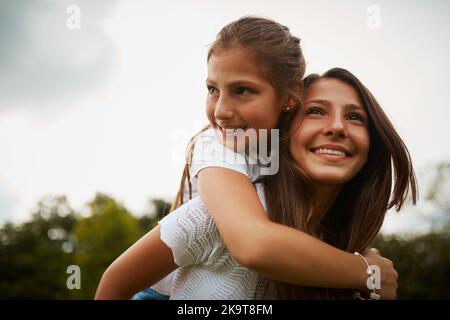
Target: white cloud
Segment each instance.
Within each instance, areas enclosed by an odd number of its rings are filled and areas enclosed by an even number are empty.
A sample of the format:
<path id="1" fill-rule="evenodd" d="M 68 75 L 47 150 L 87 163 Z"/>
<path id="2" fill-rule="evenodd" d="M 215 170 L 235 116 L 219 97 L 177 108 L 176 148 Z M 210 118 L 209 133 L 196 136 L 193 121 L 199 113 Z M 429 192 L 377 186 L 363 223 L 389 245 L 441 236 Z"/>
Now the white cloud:
<path id="1" fill-rule="evenodd" d="M 66 27 L 66 21 L 70 16 L 67 12 L 67 8 L 74 3 L 70 0 L 54 1 L 45 1 L 41 0 L 31 1 L 17 0 L 19 1 L 0 1 L 0 8 L 1 15 L 0 24 L 0 67 L 2 71 L 0 75 L 0 111 L 21 108 L 33 109 L 37 112 L 53 112 L 58 109 L 63 112 L 68 107 L 74 107 L 74 102 L 88 93 L 103 88 L 105 81 L 109 78 L 116 59 L 116 50 L 107 34 L 103 30 L 102 22 L 110 13 L 110 9 L 114 8 L 116 1 L 76 1 L 81 8 L 81 30 L 71 30 Z"/>
<path id="2" fill-rule="evenodd" d="M 73 1 L 7 2 L 1 4 L 1 9 L 18 12 L 10 18 L 0 19 L 0 33 L 7 50 L 0 50 L 0 151 L 0 177 L 4 191 L 17 201 L 12 216 L 25 218 L 30 208 L 45 194 L 67 194 L 70 202 L 79 207 L 91 199 L 96 191 L 108 192 L 135 212 L 143 212 L 149 196 L 173 197 L 178 186 L 182 164 L 171 160 L 175 149 L 182 149 L 189 136 L 207 122 L 204 110 L 207 47 L 222 26 L 243 15 L 256 14 L 275 19 L 291 28 L 292 33 L 300 37 L 308 65 L 307 72 L 322 72 L 333 66 L 345 67 L 359 76 L 379 100 L 409 147 L 417 169 L 433 162 L 450 159 L 450 129 L 446 122 L 450 112 L 446 105 L 450 98 L 444 75 L 450 64 L 445 55 L 448 51 L 449 12 L 447 2 L 428 3 L 379 1 L 382 16 L 381 31 L 366 28 L 366 11 L 369 1 L 284 1 L 271 3 L 256 1 L 178 1 L 152 2 L 135 0 L 110 4 L 106 1 L 77 1 L 84 15 L 81 32 L 66 30 L 66 5 Z M 174 135 L 185 132 L 181 141 L 174 141 Z M 41 106 L 52 106 L 43 112 Z"/>

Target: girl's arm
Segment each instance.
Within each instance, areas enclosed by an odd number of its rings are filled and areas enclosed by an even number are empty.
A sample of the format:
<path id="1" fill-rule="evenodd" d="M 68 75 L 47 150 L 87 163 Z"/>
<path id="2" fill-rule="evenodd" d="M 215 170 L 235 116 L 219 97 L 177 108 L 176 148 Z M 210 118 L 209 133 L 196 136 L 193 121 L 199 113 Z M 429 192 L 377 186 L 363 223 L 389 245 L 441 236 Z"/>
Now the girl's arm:
<path id="1" fill-rule="evenodd" d="M 177 268 L 176 264 L 174 263 L 172 251 L 160 238 L 160 226 L 158 225 L 139 240 L 112 263 L 104 273 L 97 289 L 95 299 L 130 299 L 133 294 L 142 290 L 155 283 Z"/>
<path id="2" fill-rule="evenodd" d="M 365 265 L 361 258 L 351 253 L 340 250 L 296 229 L 270 221 L 265 213 L 254 186 L 246 176 L 235 171 L 224 168 L 213 167 L 200 170 L 198 177 L 198 187 L 201 198 L 206 205 L 215 222 L 223 240 L 231 254 L 240 264 L 279 281 L 311 286 L 339 288 L 351 288 L 367 291 L 366 283 L 367 277 Z"/>

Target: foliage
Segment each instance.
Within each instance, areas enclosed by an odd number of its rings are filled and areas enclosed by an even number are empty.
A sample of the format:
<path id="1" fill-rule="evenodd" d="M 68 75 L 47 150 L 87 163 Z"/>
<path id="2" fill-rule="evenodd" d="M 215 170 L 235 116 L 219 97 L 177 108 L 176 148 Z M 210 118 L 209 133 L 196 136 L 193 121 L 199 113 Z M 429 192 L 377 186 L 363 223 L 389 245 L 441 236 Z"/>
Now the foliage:
<path id="1" fill-rule="evenodd" d="M 103 194 L 97 194 L 94 199 L 88 205 L 91 214 L 85 217 L 75 213 L 64 196 L 42 198 L 30 221 L 18 225 L 6 224 L 0 229 L 0 299 L 92 299 L 98 284 L 103 273 L 110 263 L 157 223 L 157 219 L 169 205 L 164 200 L 158 199 L 153 200 L 155 211 L 148 215 L 138 218 L 134 216 L 112 198 Z M 70 275 L 66 272 L 69 265 L 78 265 L 81 270 L 81 289 L 68 290 L 66 282 Z"/>
<path id="2" fill-rule="evenodd" d="M 399 274 L 398 284 L 399 286 L 397 291 L 399 299 L 450 299 L 450 290 L 448 286 L 450 282 L 450 224 L 447 228 L 440 232 L 434 232 L 416 237 L 411 239 L 405 239 L 394 237 L 387 237 L 379 236 L 373 245 L 380 251 L 382 255 L 393 261 L 396 269 Z"/>
<path id="3" fill-rule="evenodd" d="M 143 235 L 154 227 L 163 216 L 169 212 L 170 204 L 161 199 L 151 199 L 152 211 L 139 218 L 133 215 L 123 206 L 110 196 L 99 193 L 87 206 L 90 211 L 89 215 L 82 215 L 74 211 L 64 196 L 47 197 L 40 200 L 29 221 L 17 225 L 5 224 L 0 230 L 0 299 L 92 299 L 102 274 L 111 262 Z M 400 276 L 398 294 L 400 299 L 450 299 L 450 291 L 448 287 L 450 280 L 450 207 L 448 197 L 450 186 L 450 164 L 444 163 L 437 166 L 435 171 L 430 170 L 430 185 L 425 194 L 425 200 L 430 202 L 444 215 L 439 218 L 439 228 L 434 228 L 430 233 L 407 238 L 381 235 L 375 240 L 373 246 L 379 249 L 383 255 L 393 261 Z M 67 267 L 74 264 L 81 268 L 81 289 L 68 290 L 66 282 L 68 277 Z"/>

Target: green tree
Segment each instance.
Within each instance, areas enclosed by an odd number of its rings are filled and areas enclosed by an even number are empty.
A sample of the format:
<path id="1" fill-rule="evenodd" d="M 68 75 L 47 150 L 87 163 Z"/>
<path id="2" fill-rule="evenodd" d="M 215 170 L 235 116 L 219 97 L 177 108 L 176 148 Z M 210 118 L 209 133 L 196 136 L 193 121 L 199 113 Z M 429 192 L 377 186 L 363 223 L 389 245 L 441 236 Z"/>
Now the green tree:
<path id="1" fill-rule="evenodd" d="M 398 286 L 398 294 L 400 299 L 450 299 L 450 290 L 447 286 L 450 282 L 450 203 L 448 195 L 450 194 L 450 163 L 442 162 L 426 170 L 419 180 L 421 189 L 425 196 L 423 201 L 433 208 L 433 215 L 427 215 L 431 229 L 429 233 L 413 237 L 405 238 L 394 236 L 384 237 L 380 235 L 375 241 L 374 246 L 380 249 L 381 253 L 393 261 L 399 274 Z"/>
<path id="2" fill-rule="evenodd" d="M 156 198 L 150 200 L 151 213 L 146 214 L 139 218 L 139 224 L 141 228 L 143 235 L 149 231 L 157 225 L 158 221 L 162 219 L 166 215 L 168 214 L 170 210 L 171 204 L 160 198 Z"/>
<path id="3" fill-rule="evenodd" d="M 99 193 L 89 205 L 91 212 L 91 216 L 79 219 L 75 227 L 75 234 L 77 239 L 76 250 L 76 263 L 81 269 L 81 290 L 72 290 L 72 297 L 76 298 L 89 299 L 93 298 L 97 287 L 103 273 L 110 264 L 142 235 L 138 220 L 112 198 L 104 194 Z"/>
<path id="4" fill-rule="evenodd" d="M 159 219 L 168 212 L 170 205 L 163 200 L 157 199 L 151 200 L 152 208 L 151 212 L 138 219 L 132 215 L 121 205 L 109 196 L 99 193 L 88 205 L 90 212 L 89 216 L 82 217 L 73 210 L 64 196 L 50 196 L 42 198 L 38 203 L 30 221 L 18 225 L 6 224 L 0 229 L 0 299 L 92 299 L 103 272 L 115 259 L 144 234 L 154 227 Z M 71 265 L 78 265 L 81 270 L 81 290 L 74 289 L 70 290 L 66 283 L 69 276 L 66 269 Z"/>
<path id="5" fill-rule="evenodd" d="M 73 253 L 71 243 L 71 233 L 77 217 L 64 196 L 43 198 L 39 203 L 30 221 L 16 226 L 9 224 L 4 225 L 0 230 L 0 298 L 5 299 L 63 299 L 68 297 L 68 291 L 66 284 L 66 268 L 73 263 Z"/>
<path id="6" fill-rule="evenodd" d="M 442 230 L 442 227 L 446 227 L 450 222 L 450 163 L 443 162 L 440 163 L 430 170 L 433 177 L 430 185 L 426 193 L 426 200 L 432 203 L 438 212 L 434 218 L 434 226 L 433 226 L 435 230 Z"/>
<path id="7" fill-rule="evenodd" d="M 450 289 L 447 287 L 450 282 L 450 224 L 443 230 L 438 232 L 434 232 L 409 239 L 404 239 L 393 236 L 387 237 L 379 236 L 376 240 L 373 246 L 379 249 L 383 256 L 387 257 L 394 262 L 395 267 L 399 274 L 398 285 L 398 295 L 399 299 L 450 299 Z"/>

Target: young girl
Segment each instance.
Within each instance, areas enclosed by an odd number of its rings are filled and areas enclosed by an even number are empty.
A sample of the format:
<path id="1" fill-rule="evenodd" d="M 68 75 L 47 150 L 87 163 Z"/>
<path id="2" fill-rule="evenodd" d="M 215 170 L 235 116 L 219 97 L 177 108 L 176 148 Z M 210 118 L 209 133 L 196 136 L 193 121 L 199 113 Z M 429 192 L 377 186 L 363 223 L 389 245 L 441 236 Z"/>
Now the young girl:
<path id="1" fill-rule="evenodd" d="M 252 267 L 273 278 L 301 284 L 334 287 L 360 287 L 364 273 L 354 272 L 356 264 L 361 263 L 353 256 L 328 246 L 298 231 L 272 223 L 267 219 L 254 189 L 245 176 L 226 169 L 216 168 L 209 168 L 200 171 L 199 178 L 200 193 L 202 193 L 202 179 L 208 185 L 208 171 L 215 175 L 224 177 L 220 184 L 214 186 L 215 181 L 209 181 L 214 188 L 206 187 L 204 197 L 205 203 L 209 197 L 213 207 L 217 197 L 214 192 L 221 194 L 226 191 L 234 201 L 223 201 L 222 207 L 236 204 L 239 211 L 232 210 L 228 211 L 228 217 L 221 213 L 221 207 L 211 211 L 226 245 L 233 257 L 242 264 Z M 291 71 L 300 69 L 301 63 L 269 64 L 270 60 L 264 60 L 264 54 L 259 54 L 250 40 L 260 42 L 265 39 L 264 48 L 258 47 L 264 52 L 277 52 L 279 57 L 291 62 L 301 56 L 301 51 L 297 50 L 297 56 L 290 50 L 279 50 L 289 45 L 298 44 L 298 39 L 291 37 L 269 37 L 265 38 L 260 35 L 271 34 L 260 30 L 266 30 L 257 25 L 253 33 L 242 31 L 255 25 L 255 20 L 250 23 L 239 21 L 227 29 L 233 36 L 224 32 L 225 36 L 219 37 L 217 46 L 212 48 L 209 59 L 208 74 L 218 88 L 210 86 L 212 96 L 208 98 L 214 116 L 212 125 L 218 125 L 224 128 L 232 126 L 247 127 L 257 127 L 261 117 L 251 117 L 255 112 L 250 108 L 259 104 L 251 104 L 263 94 L 265 98 L 259 102 L 270 101 L 274 102 L 273 108 L 281 109 L 279 97 L 290 89 L 287 85 L 297 84 L 303 73 Z M 291 72 L 285 72 L 287 76 L 279 82 L 286 84 L 275 87 L 271 82 L 276 78 L 281 79 L 280 65 L 289 67 Z M 236 71 L 229 73 L 224 72 L 237 64 L 233 61 L 233 57 L 239 62 L 249 62 L 242 65 L 249 68 Z M 105 274 L 106 279 L 120 269 L 121 262 L 116 262 Z M 291 95 L 284 106 L 285 111 L 291 108 L 292 98 L 297 96 Z M 228 179 L 239 181 L 232 189 L 226 187 Z M 148 235 L 148 239 L 153 239 L 159 232 L 158 227 Z M 324 275 L 319 273 L 332 264 L 334 268 Z M 281 115 L 281 121 L 288 119 L 293 114 L 287 113 Z M 224 75 L 226 80 L 214 80 L 214 75 Z M 274 47 L 274 41 L 278 44 L 278 52 L 265 49 Z M 278 32 L 282 31 L 286 36 L 286 30 L 275 23 Z M 241 83 L 237 86 L 233 85 L 233 78 L 238 78 Z M 239 34 L 248 36 L 245 41 L 236 38 Z M 153 268 L 162 267 L 157 261 L 152 261 Z M 275 259 L 260 259 L 268 254 L 273 255 Z M 398 193 L 404 192 L 404 185 L 396 189 Z M 135 256 L 131 253 L 125 255 L 129 261 Z M 245 190 L 245 183 L 250 184 L 250 193 Z M 242 86 L 242 79 L 247 80 L 247 87 Z M 234 50 L 235 54 L 230 57 L 226 53 Z M 383 260 L 376 256 L 370 258 L 377 259 L 383 265 Z M 244 177 L 244 186 L 239 180 Z M 259 245 L 260 240 L 268 245 Z M 239 213 L 238 220 L 232 219 Z M 232 222 L 241 220 L 239 224 Z M 280 246 L 285 248 L 282 253 Z M 160 262 L 164 261 L 162 254 Z M 259 37 L 255 36 L 257 30 Z M 266 122 L 265 127 L 270 127 Z M 247 193 L 249 197 L 243 197 Z"/>
<path id="2" fill-rule="evenodd" d="M 262 179 L 261 166 L 257 163 L 249 163 L 245 153 L 234 153 L 233 143 L 228 148 L 224 146 L 227 142 L 234 142 L 234 138 L 226 135 L 235 129 L 255 130 L 257 139 L 260 135 L 258 129 L 272 129 L 277 127 L 280 117 L 289 117 L 289 113 L 299 102 L 299 95 L 305 68 L 305 62 L 300 46 L 300 40 L 291 35 L 288 28 L 268 19 L 252 17 L 244 17 L 224 27 L 218 34 L 208 53 L 208 78 L 206 82 L 208 96 L 206 106 L 210 126 L 192 140 L 190 155 L 184 170 L 180 188 L 172 209 L 176 208 L 186 201 L 198 195 L 197 182 L 203 179 L 199 177 L 199 173 L 205 174 L 207 179 L 212 179 L 211 183 L 205 183 L 204 188 L 216 188 L 218 183 L 224 183 L 231 189 L 240 186 L 244 180 L 243 190 L 255 200 L 256 206 L 248 207 L 248 211 L 256 217 L 266 216 L 260 204 L 252 183 Z M 229 197 L 223 198 L 223 193 L 213 192 L 210 200 L 218 198 L 222 210 L 216 213 L 220 214 L 236 208 L 226 208 L 229 202 Z M 167 285 L 171 283 L 170 276 L 155 287 L 161 293 L 168 293 Z M 236 199 L 236 205 L 243 213 L 247 198 Z M 218 173 L 209 174 L 210 168 L 221 169 Z M 147 290 L 147 298 L 153 298 L 155 293 Z M 134 298 L 146 298 L 144 292 Z M 230 199 L 235 196 L 230 194 Z M 232 173 L 238 173 L 237 177 Z"/>

